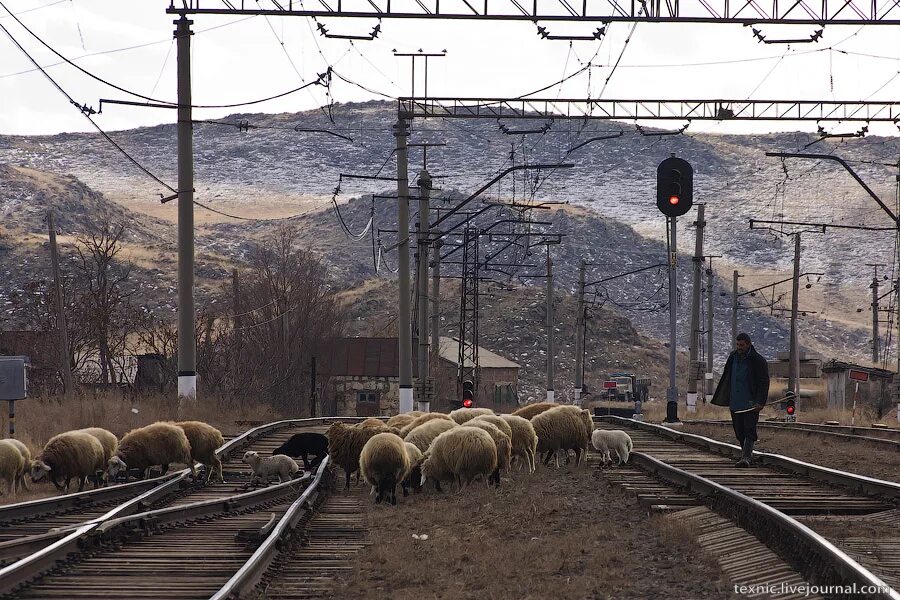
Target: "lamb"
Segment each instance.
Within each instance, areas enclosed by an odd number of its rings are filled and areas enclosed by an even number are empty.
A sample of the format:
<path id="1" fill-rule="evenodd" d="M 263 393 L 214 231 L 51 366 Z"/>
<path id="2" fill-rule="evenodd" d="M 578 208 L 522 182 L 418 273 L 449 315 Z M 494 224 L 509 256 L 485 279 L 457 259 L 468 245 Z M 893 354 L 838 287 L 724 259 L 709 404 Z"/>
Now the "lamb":
<path id="1" fill-rule="evenodd" d="M 82 491 L 88 477 L 103 469 L 104 454 L 102 445 L 96 437 L 80 431 L 70 431 L 59 434 L 50 439 L 31 465 L 31 478 L 34 483 L 47 477 L 59 490 L 68 489 L 72 478 L 77 478 L 79 482 L 78 492 Z M 65 487 L 58 482 L 60 478 L 65 478 Z"/>
<path id="2" fill-rule="evenodd" d="M 440 481 L 456 481 L 461 489 L 464 484 L 468 485 L 481 475 L 488 484 L 489 477 L 497 468 L 497 454 L 496 445 L 488 432 L 476 427 L 457 427 L 440 434 L 433 442 L 422 463 L 422 482 L 432 478 L 440 491 Z"/>
<path id="3" fill-rule="evenodd" d="M 295 458 L 301 458 L 303 462 L 305 471 L 309 471 L 323 460 L 328 453 L 328 438 L 323 434 L 311 432 L 303 432 L 294 435 L 282 445 L 272 451 L 273 455 L 283 454 Z M 313 454 L 315 461 L 310 461 L 308 456 Z"/>
<path id="4" fill-rule="evenodd" d="M 544 464 L 549 464 L 549 460 L 555 456 L 558 450 L 574 450 L 576 455 L 576 466 L 580 464 L 583 456 L 586 453 L 592 427 L 589 411 L 583 410 L 575 406 L 565 405 L 559 405 L 535 416 L 531 421 L 538 438 L 537 452 L 546 453 Z"/>
<path id="5" fill-rule="evenodd" d="M 530 473 L 535 472 L 535 455 L 538 442 L 538 438 L 533 425 L 528 419 L 515 415 L 502 415 L 501 418 L 510 426 L 512 433 L 511 439 L 512 443 L 512 456 L 523 458 Z"/>
<path id="6" fill-rule="evenodd" d="M 612 450 L 617 455 L 617 466 L 627 462 L 633 447 L 633 443 L 630 437 L 625 431 L 617 430 L 609 430 L 595 429 L 591 437 L 591 443 L 595 450 L 601 454 L 601 459 L 603 466 L 611 461 L 610 451 Z"/>
<path id="7" fill-rule="evenodd" d="M 469 421 L 462 426 L 482 429 L 490 435 L 495 444 L 497 452 L 497 467 L 491 475 L 490 479 L 496 486 L 500 486 L 500 470 L 503 469 L 508 471 L 511 460 L 511 439 L 508 435 L 495 425 L 489 422 L 477 418 Z"/>
<path id="8" fill-rule="evenodd" d="M 18 447 L 9 440 L 5 439 L 0 441 L 0 478 L 6 480 L 8 489 L 7 493 L 14 496 L 22 478 L 22 474 L 25 469 L 25 460 Z"/>
<path id="9" fill-rule="evenodd" d="M 30 449 L 22 442 L 18 440 L 9 438 L 11 439 L 3 440 L 14 445 L 22 456 L 24 461 L 18 477 L 16 480 L 16 487 L 17 491 L 23 489 L 27 492 L 26 478 L 32 462 L 32 455 Z"/>
<path id="10" fill-rule="evenodd" d="M 395 427 L 402 430 L 402 428 L 411 423 L 416 417 L 408 413 L 391 416 L 385 424 L 390 427 Z"/>
<path id="11" fill-rule="evenodd" d="M 401 483 L 404 497 L 408 496 L 408 488 L 411 486 L 417 493 L 421 486 L 421 463 L 424 456 L 421 450 L 412 443 L 404 441 L 404 447 L 408 456 L 410 465 L 409 470 Z"/>
<path id="12" fill-rule="evenodd" d="M 183 430 L 190 445 L 190 454 L 192 462 L 198 462 L 206 466 L 208 470 L 206 481 L 210 481 L 218 473 L 218 480 L 224 483 L 223 469 L 221 461 L 216 453 L 219 448 L 224 445 L 224 439 L 220 430 L 206 423 L 199 421 L 183 421 L 174 423 Z"/>
<path id="13" fill-rule="evenodd" d="M 280 454 L 268 457 L 260 457 L 258 453 L 254 451 L 248 451 L 244 453 L 242 461 L 250 466 L 253 472 L 253 480 L 260 480 L 265 484 L 272 475 L 277 475 L 279 479 L 279 483 L 290 480 L 299 471 L 299 467 L 293 459 L 285 455 Z"/>
<path id="14" fill-rule="evenodd" d="M 339 465 L 344 470 L 346 479 L 345 489 L 349 489 L 351 475 L 359 470 L 359 459 L 361 451 L 368 439 L 379 433 L 397 431 L 385 426 L 380 430 L 373 427 L 364 428 L 349 426 L 345 423 L 337 422 L 331 425 L 325 434 L 328 440 L 328 453 L 335 464 Z"/>
<path id="15" fill-rule="evenodd" d="M 450 416 L 443 413 L 436 412 L 432 413 L 427 413 L 415 418 L 412 422 L 400 429 L 400 437 L 405 438 L 410 431 L 421 425 L 434 420 L 443 420 L 453 422 Z"/>
<path id="16" fill-rule="evenodd" d="M 173 423 L 157 422 L 150 425 L 130 431 L 121 439 L 116 455 L 107 461 L 107 474 L 109 479 L 115 479 L 119 472 L 132 468 L 144 470 L 144 477 L 149 477 L 150 468 L 159 465 L 165 474 L 170 463 L 187 464 L 196 480 L 196 471 L 191 456 L 191 447 L 184 430 Z"/>
<path id="17" fill-rule="evenodd" d="M 385 422 L 379 419 L 372 417 L 370 417 L 355 425 L 362 428 L 367 427 L 381 428 L 385 426 Z"/>
<path id="18" fill-rule="evenodd" d="M 405 436 L 404 440 L 416 446 L 423 453 L 427 451 L 434 439 L 443 432 L 459 426 L 451 420 L 438 419 L 434 419 L 416 427 Z"/>
<path id="19" fill-rule="evenodd" d="M 491 409 L 485 408 L 460 408 L 450 412 L 449 415 L 453 420 L 459 424 L 463 424 L 471 419 L 481 415 L 494 415 L 494 413 Z"/>
<path id="20" fill-rule="evenodd" d="M 371 437 L 363 447 L 360 457 L 360 470 L 366 482 L 376 489 L 376 504 L 384 500 L 389 501 L 392 505 L 396 505 L 396 487 L 408 474 L 410 470 L 410 460 L 402 438 L 392 433 L 380 433 Z"/>
<path id="21" fill-rule="evenodd" d="M 519 416 L 531 420 L 537 415 L 550 409 L 560 405 L 556 403 L 546 402 L 539 402 L 526 405 L 513 412 L 512 415 Z"/>

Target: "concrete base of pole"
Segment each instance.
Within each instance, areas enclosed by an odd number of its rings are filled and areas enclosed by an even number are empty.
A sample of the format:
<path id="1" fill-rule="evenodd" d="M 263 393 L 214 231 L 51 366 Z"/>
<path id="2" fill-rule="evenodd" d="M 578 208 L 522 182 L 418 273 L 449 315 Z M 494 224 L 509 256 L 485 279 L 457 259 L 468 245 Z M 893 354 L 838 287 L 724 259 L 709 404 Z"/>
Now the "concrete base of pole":
<path id="1" fill-rule="evenodd" d="M 554 398 L 555 394 L 554 390 L 547 390 L 547 402 L 555 402 Z"/>
<path id="2" fill-rule="evenodd" d="M 697 393 L 687 393 L 686 397 L 686 401 L 687 411 L 691 413 L 696 412 L 697 401 L 698 395 Z"/>
<path id="3" fill-rule="evenodd" d="M 678 413 L 678 405 L 677 403 L 678 391 L 677 387 L 671 387 L 667 389 L 667 400 L 666 413 L 667 413 L 665 422 L 670 423 L 675 423 L 679 422 Z"/>
<path id="4" fill-rule="evenodd" d="M 574 393 L 574 404 L 577 406 L 581 406 L 581 391 L 583 391 L 579 388 L 575 388 Z"/>
<path id="5" fill-rule="evenodd" d="M 196 375 L 178 375 L 178 396 L 179 400 L 185 399 L 186 400 L 192 401 L 196 399 Z"/>
<path id="6" fill-rule="evenodd" d="M 400 388 L 399 393 L 399 413 L 401 414 L 408 413 L 413 411 L 413 388 Z"/>
<path id="7" fill-rule="evenodd" d="M 417 404 L 417 410 L 424 413 L 430 413 L 430 402 L 428 401 L 419 401 Z"/>
<path id="8" fill-rule="evenodd" d="M 711 403 L 711 402 L 713 398 L 713 394 L 707 394 L 706 393 L 705 398 L 707 404 Z"/>

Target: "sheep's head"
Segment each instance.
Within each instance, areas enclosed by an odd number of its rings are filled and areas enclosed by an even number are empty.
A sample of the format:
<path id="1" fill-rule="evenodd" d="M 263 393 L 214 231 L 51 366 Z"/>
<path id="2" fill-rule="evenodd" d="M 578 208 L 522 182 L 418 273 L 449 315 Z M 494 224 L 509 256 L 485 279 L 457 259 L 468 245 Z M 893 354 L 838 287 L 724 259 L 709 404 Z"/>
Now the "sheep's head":
<path id="1" fill-rule="evenodd" d="M 251 465 L 259 461 L 259 456 L 257 452 L 253 451 L 246 451 L 243 456 L 242 461 L 247 464 L 251 464 Z"/>
<path id="2" fill-rule="evenodd" d="M 40 460 L 32 460 L 30 467 L 30 476 L 33 482 L 39 482 L 46 478 L 49 478 L 49 474 L 52 468 L 48 464 Z"/>
<path id="3" fill-rule="evenodd" d="M 107 476 L 109 481 L 115 480 L 118 474 L 127 470 L 127 465 L 120 457 L 116 456 L 108 459 L 107 470 Z"/>

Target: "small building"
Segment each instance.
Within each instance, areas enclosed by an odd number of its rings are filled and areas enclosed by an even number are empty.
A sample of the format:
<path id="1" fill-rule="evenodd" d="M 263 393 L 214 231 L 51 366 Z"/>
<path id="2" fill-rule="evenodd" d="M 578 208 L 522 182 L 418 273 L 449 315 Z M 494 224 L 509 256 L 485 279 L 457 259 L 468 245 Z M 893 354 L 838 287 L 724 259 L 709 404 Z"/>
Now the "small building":
<path id="1" fill-rule="evenodd" d="M 317 390 L 323 414 L 327 416 L 365 416 L 397 414 L 399 410 L 399 346 L 397 338 L 371 338 L 361 337 L 333 339 L 328 355 L 319 359 L 317 367 Z M 517 381 L 519 365 L 479 346 L 479 379 L 476 394 L 476 406 L 487 407 L 499 412 L 510 412 L 517 407 Z M 435 396 L 431 403 L 431 411 L 447 412 L 453 408 L 452 402 L 462 395 L 457 388 L 459 343 L 455 338 L 441 337 L 437 364 L 433 366 Z M 417 374 L 413 363 L 413 377 Z"/>
<path id="2" fill-rule="evenodd" d="M 858 365 L 835 360 L 823 364 L 822 371 L 825 379 L 826 397 L 826 406 L 833 409 L 848 410 L 852 408 L 854 395 L 858 378 L 867 377 L 868 381 L 859 381 L 859 393 L 857 397 L 857 407 L 868 407 L 874 410 L 880 418 L 890 405 L 891 384 L 894 378 L 894 372 L 882 369 Z"/>

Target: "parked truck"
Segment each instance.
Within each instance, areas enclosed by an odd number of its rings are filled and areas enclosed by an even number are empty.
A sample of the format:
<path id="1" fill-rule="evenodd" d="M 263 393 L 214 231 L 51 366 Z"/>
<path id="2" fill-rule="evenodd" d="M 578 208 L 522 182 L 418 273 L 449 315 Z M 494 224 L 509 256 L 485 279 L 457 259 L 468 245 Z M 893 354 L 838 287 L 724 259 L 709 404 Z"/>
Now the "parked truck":
<path id="1" fill-rule="evenodd" d="M 650 378 L 646 377 L 638 377 L 632 373 L 611 373 L 609 377 L 603 384 L 604 392 L 605 400 L 628 402 L 638 401 L 645 402 L 649 399 L 649 388 L 651 384 Z"/>

